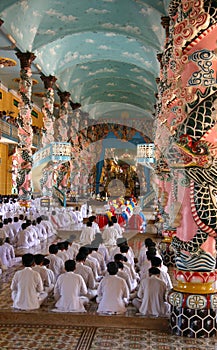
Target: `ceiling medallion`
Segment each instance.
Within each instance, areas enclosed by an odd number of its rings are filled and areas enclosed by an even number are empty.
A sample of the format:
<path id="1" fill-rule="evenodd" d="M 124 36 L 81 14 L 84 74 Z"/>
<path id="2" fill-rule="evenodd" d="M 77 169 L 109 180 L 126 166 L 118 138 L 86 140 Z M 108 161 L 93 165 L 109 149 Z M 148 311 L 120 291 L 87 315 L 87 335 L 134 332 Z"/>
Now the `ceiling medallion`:
<path id="1" fill-rule="evenodd" d="M 16 61 L 10 58 L 4 57 L 0 57 L 0 68 L 15 66 L 17 65 Z"/>
<path id="2" fill-rule="evenodd" d="M 33 85 L 37 85 L 38 83 L 39 82 L 35 79 L 32 79 L 32 83 Z M 13 79 L 14 82 L 19 83 L 20 79 L 21 78 L 17 78 Z"/>

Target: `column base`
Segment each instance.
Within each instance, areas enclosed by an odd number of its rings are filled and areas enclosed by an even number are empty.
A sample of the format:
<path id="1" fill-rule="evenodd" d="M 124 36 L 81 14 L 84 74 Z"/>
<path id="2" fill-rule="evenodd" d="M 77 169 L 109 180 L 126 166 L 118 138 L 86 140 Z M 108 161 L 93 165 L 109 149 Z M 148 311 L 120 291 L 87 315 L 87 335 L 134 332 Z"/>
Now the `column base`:
<path id="1" fill-rule="evenodd" d="M 168 299 L 171 306 L 170 326 L 171 328 L 172 334 L 191 338 L 207 338 L 216 336 L 217 325 L 216 322 L 217 309 L 212 307 L 216 307 L 217 294 L 208 295 L 198 295 L 177 292 L 172 290 L 169 294 Z"/>

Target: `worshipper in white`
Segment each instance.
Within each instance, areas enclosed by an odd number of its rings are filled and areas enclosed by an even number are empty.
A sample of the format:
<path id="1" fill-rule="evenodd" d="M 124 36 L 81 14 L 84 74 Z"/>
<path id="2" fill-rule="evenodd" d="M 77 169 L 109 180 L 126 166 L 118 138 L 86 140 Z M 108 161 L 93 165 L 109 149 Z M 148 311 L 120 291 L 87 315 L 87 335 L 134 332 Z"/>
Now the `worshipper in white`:
<path id="1" fill-rule="evenodd" d="M 11 240 L 10 238 L 11 243 L 13 243 L 13 241 L 17 234 L 21 228 L 21 226 L 22 222 L 19 220 L 18 216 L 15 216 L 13 219 L 13 223 L 11 225 L 11 230 L 13 234 L 13 239 Z"/>
<path id="2" fill-rule="evenodd" d="M 95 232 L 92 226 L 92 222 L 88 221 L 86 224 L 86 225 L 82 230 L 80 236 L 80 245 L 83 245 L 90 244 L 95 237 Z"/>
<path id="3" fill-rule="evenodd" d="M 89 217 L 88 220 L 88 221 L 92 222 L 92 226 L 94 230 L 95 234 L 96 236 L 96 234 L 101 232 L 99 228 L 99 226 L 96 221 L 96 217 L 97 216 L 93 215 Z"/>
<path id="4" fill-rule="evenodd" d="M 0 239 L 1 239 L 5 240 L 7 236 L 7 235 L 6 231 L 2 222 L 0 222 Z"/>
<path id="5" fill-rule="evenodd" d="M 44 291 L 49 294 L 50 293 L 52 292 L 54 288 L 54 284 L 52 282 L 50 278 L 50 275 L 47 268 L 43 265 L 44 261 L 44 255 L 40 254 L 35 254 L 34 256 L 34 260 L 35 264 L 32 268 L 33 270 L 38 272 L 40 275 L 43 283 Z"/>
<path id="6" fill-rule="evenodd" d="M 107 268 L 109 275 L 105 276 L 101 281 L 98 288 L 98 295 L 96 300 L 99 303 L 97 311 L 98 313 L 113 314 L 121 314 L 126 312 L 126 306 L 125 301 L 129 299 L 129 290 L 125 280 L 117 275 L 118 271 L 118 266 L 115 262 L 111 262 L 107 264 Z"/>
<path id="7" fill-rule="evenodd" d="M 160 278 L 160 269 L 153 267 L 149 269 L 149 277 L 141 280 L 139 288 L 137 294 L 137 298 L 132 300 L 132 304 L 138 309 L 141 314 L 146 316 L 163 317 L 169 317 L 170 305 L 165 301 L 166 289 L 166 284 Z"/>
<path id="8" fill-rule="evenodd" d="M 97 284 L 96 281 L 95 281 L 92 269 L 89 266 L 85 265 L 86 256 L 87 255 L 81 252 L 77 254 L 76 259 L 76 268 L 74 272 L 77 274 L 81 275 L 83 278 L 87 288 L 87 295 L 86 295 L 88 298 L 90 300 L 96 297 L 97 293 L 98 282 Z"/>
<path id="9" fill-rule="evenodd" d="M 22 256 L 22 262 L 24 269 L 15 272 L 15 274 L 12 280 L 11 286 L 13 305 L 14 308 L 24 310 L 32 310 L 40 308 L 40 305 L 44 302 L 48 295 L 43 290 L 43 285 L 42 280 L 40 275 L 37 271 L 33 271 L 32 267 L 34 264 L 34 258 L 33 254 L 27 253 Z"/>
<path id="10" fill-rule="evenodd" d="M 33 246 L 32 236 L 29 233 L 27 229 L 27 225 L 28 224 L 24 223 L 21 225 L 21 229 L 18 233 L 14 240 L 14 244 L 16 248 L 29 248 Z"/>
<path id="11" fill-rule="evenodd" d="M 80 223 L 82 223 L 83 219 L 82 214 L 78 207 L 76 207 L 74 213 L 75 214 L 77 218 L 77 222 Z"/>
<path id="12" fill-rule="evenodd" d="M 64 264 L 66 260 L 69 260 L 69 256 L 67 252 L 68 247 L 68 243 L 67 246 L 67 250 L 66 247 L 66 243 L 65 241 L 63 242 L 58 242 L 57 245 L 58 249 L 57 256 L 58 256 L 63 260 Z"/>
<path id="13" fill-rule="evenodd" d="M 168 291 L 172 289 L 173 287 L 171 279 L 168 272 L 168 268 L 163 264 L 162 259 L 157 256 L 155 256 L 151 258 L 151 267 L 155 267 L 159 269 L 160 271 L 160 277 L 165 283 Z M 141 275 L 141 279 L 146 278 L 149 276 L 149 272 L 147 270 L 147 272 Z"/>
<path id="14" fill-rule="evenodd" d="M 15 257 L 14 247 L 10 244 L 10 240 L 8 236 L 5 240 L 0 239 L 0 259 L 3 265 L 8 268 L 13 266 L 19 262 L 21 261 L 21 257 Z"/>
<path id="15" fill-rule="evenodd" d="M 116 241 L 118 237 L 118 233 L 114 226 L 113 222 L 109 221 L 108 226 L 108 227 L 103 230 L 102 235 L 103 241 L 106 246 L 111 248 L 115 246 L 116 246 Z"/>
<path id="16" fill-rule="evenodd" d="M 47 234 L 46 229 L 42 222 L 42 217 L 40 216 L 38 217 L 37 217 L 36 221 L 37 225 L 36 223 L 36 227 L 38 230 L 38 237 L 40 241 L 45 241 L 43 240 L 47 239 Z"/>
<path id="17" fill-rule="evenodd" d="M 80 244 L 75 242 L 75 237 L 76 239 L 75 235 L 71 235 L 69 239 L 68 240 L 68 247 L 67 254 L 69 255 L 69 259 L 71 260 L 75 260 L 76 256 L 78 253 L 80 246 Z"/>
<path id="18" fill-rule="evenodd" d="M 46 256 L 46 257 L 50 262 L 49 266 L 51 270 L 52 270 L 54 274 L 56 279 L 57 279 L 59 275 L 61 275 L 65 271 L 64 267 L 64 263 L 62 259 L 61 258 L 57 256 L 58 250 L 58 246 L 55 244 L 51 244 L 49 247 L 49 255 Z"/>
<path id="19" fill-rule="evenodd" d="M 81 246 L 79 250 L 79 253 L 84 253 L 86 256 L 85 265 L 90 267 L 92 269 L 95 281 L 97 282 L 102 279 L 101 278 L 98 274 L 99 266 L 99 264 L 97 260 L 93 258 L 89 257 L 90 253 L 91 253 L 90 249 L 86 246 Z"/>
<path id="20" fill-rule="evenodd" d="M 55 307 L 57 308 L 57 311 L 66 312 L 86 312 L 84 305 L 88 303 L 89 299 L 85 296 L 87 293 L 87 288 L 85 283 L 82 277 L 74 272 L 76 267 L 76 264 L 74 260 L 67 260 L 65 263 L 65 273 L 59 276 L 55 285 L 54 290 L 54 297 L 56 301 Z"/>
<path id="21" fill-rule="evenodd" d="M 111 220 L 113 223 L 114 228 L 116 229 L 118 233 L 118 237 L 116 238 L 120 238 L 123 237 L 124 228 L 119 224 L 116 216 L 112 216 L 111 219 Z"/>

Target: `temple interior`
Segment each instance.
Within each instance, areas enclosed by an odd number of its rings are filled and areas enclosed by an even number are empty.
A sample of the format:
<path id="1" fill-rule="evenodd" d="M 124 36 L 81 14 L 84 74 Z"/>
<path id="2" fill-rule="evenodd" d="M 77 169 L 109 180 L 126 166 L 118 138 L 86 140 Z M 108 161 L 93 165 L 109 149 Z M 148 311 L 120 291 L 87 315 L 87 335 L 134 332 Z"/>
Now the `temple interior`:
<path id="1" fill-rule="evenodd" d="M 81 1 L 0 0 L 0 226 L 0 253 L 7 237 L 15 251 L 14 264 L 2 265 L 0 277 L 0 349 L 74 349 L 79 350 L 126 349 L 217 349 L 216 333 L 217 291 L 216 247 L 217 227 L 217 60 L 216 38 L 217 34 L 217 0 L 85 0 Z M 23 269 L 21 261 L 26 254 L 49 256 L 49 247 L 67 240 L 81 246 L 83 230 L 88 226 L 93 215 L 102 236 L 114 218 L 122 229 L 123 237 L 134 254 L 131 264 L 138 275 L 138 285 L 131 291 L 125 313 L 120 315 L 112 314 L 101 315 L 98 311 L 98 303 L 96 298 L 88 303 L 85 315 L 79 312 L 54 312 L 55 305 L 53 295 L 37 310 L 24 310 L 14 307 L 11 294 L 13 276 Z M 151 238 L 172 281 L 164 296 L 169 312 L 162 314 L 143 313 L 136 303 L 141 302 L 143 265 L 139 261 L 147 238 Z M 13 218 L 19 213 L 25 216 L 26 224 L 40 215 L 53 226 L 53 230 L 47 228 L 46 238 L 35 238 L 34 245 L 19 244 L 19 234 L 10 237 L 6 228 L 8 218 Z M 103 238 L 109 254 L 116 244 Z M 151 280 L 151 271 L 146 280 Z"/>

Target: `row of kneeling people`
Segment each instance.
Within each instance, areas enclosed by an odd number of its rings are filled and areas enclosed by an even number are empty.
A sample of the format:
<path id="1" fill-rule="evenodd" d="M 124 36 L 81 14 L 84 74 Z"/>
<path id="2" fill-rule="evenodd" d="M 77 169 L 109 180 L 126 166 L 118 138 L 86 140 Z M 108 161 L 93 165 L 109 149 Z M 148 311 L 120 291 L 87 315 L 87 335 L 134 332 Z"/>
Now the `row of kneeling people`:
<path id="1" fill-rule="evenodd" d="M 69 312 L 86 312 L 86 306 L 91 300 L 95 300 L 98 304 L 97 312 L 108 314 L 121 314 L 126 312 L 126 307 L 130 302 L 138 309 L 139 313 L 149 316 L 168 316 L 169 310 L 169 305 L 166 301 L 165 297 L 167 292 L 172 286 L 169 275 L 159 256 L 156 256 L 156 249 L 147 247 L 146 257 L 144 257 L 143 265 L 139 267 L 129 262 L 126 256 L 129 250 L 121 247 L 129 247 L 126 240 L 121 242 L 112 256 L 110 254 L 110 262 L 106 261 L 103 252 L 103 245 L 99 246 L 96 242 L 89 246 L 79 246 L 76 242 L 68 243 L 68 248 L 63 248 L 67 246 L 66 242 L 61 242 L 50 245 L 48 256 L 27 254 L 23 255 L 22 260 L 24 269 L 17 271 L 12 280 L 11 286 L 13 303 L 13 307 L 24 310 L 28 310 L 37 309 L 49 295 L 55 300 L 55 309 L 52 311 Z"/>

